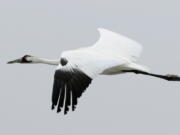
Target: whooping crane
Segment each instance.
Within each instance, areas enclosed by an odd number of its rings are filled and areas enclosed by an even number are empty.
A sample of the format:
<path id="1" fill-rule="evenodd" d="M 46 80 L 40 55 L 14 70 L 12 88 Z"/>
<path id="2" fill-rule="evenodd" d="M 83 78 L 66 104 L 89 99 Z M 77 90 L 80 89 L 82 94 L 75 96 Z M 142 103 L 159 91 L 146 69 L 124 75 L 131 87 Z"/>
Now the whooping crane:
<path id="1" fill-rule="evenodd" d="M 39 63 L 53 65 L 58 65 L 54 75 L 54 80 L 52 96 L 52 109 L 57 108 L 57 112 L 61 112 L 64 107 L 64 115 L 69 111 L 69 106 L 72 106 L 72 110 L 74 111 L 78 102 L 77 99 L 81 97 L 82 93 L 84 92 L 91 82 L 93 78 L 94 78 L 98 75 L 111 75 L 125 73 L 132 73 L 148 75 L 164 79 L 170 81 L 180 81 L 180 77 L 175 75 L 160 75 L 151 73 L 148 68 L 142 65 L 137 64 L 136 61 L 139 58 L 142 51 L 142 46 L 138 43 L 126 37 L 110 31 L 105 29 L 99 28 L 100 36 L 99 40 L 92 46 L 84 48 L 62 52 L 60 60 L 50 60 L 36 57 L 28 55 L 23 56 L 22 58 L 18 59 L 8 62 L 8 64 L 19 63 Z"/>

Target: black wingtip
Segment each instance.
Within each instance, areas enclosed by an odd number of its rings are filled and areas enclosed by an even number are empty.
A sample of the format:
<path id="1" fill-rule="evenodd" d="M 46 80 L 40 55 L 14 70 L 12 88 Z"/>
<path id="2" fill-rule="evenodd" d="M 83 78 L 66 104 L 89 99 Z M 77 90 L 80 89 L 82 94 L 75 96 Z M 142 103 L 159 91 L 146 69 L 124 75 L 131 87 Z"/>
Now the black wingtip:
<path id="1" fill-rule="evenodd" d="M 57 110 L 57 113 L 60 113 L 61 111 L 61 109 L 59 107 Z"/>
<path id="2" fill-rule="evenodd" d="M 75 111 L 76 107 L 74 104 L 72 107 L 72 111 Z"/>
<path id="3" fill-rule="evenodd" d="M 86 89 L 89 85 L 91 83 L 92 79 L 81 71 L 82 70 L 74 69 L 69 70 L 71 71 L 62 70 L 58 69 L 60 70 L 56 70 L 54 77 L 54 81 L 52 97 L 52 110 L 56 108 L 57 105 L 57 113 L 61 112 L 61 110 L 64 114 L 64 115 L 68 114 L 69 110 L 75 111 L 78 101 L 78 99 Z M 71 100 L 72 98 L 72 102 Z"/>
<path id="4" fill-rule="evenodd" d="M 52 105 L 51 109 L 54 110 L 55 109 L 55 105 Z"/>
<path id="5" fill-rule="evenodd" d="M 65 108 L 64 114 L 68 114 L 67 113 L 69 110 L 68 106 L 67 108 Z"/>

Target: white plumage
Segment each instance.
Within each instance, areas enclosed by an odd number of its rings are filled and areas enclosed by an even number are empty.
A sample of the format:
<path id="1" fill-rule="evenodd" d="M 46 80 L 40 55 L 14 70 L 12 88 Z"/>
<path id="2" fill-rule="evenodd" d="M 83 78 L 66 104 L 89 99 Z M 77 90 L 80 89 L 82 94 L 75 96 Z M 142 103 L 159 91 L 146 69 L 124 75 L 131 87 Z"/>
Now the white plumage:
<path id="1" fill-rule="evenodd" d="M 16 60 L 8 62 L 9 64 L 14 63 L 40 63 L 54 65 L 58 65 L 54 77 L 54 81 L 52 97 L 52 110 L 57 106 L 57 112 L 61 112 L 64 107 L 64 113 L 67 113 L 71 104 L 73 110 L 75 110 L 77 104 L 77 100 L 82 94 L 89 85 L 91 83 L 92 79 L 101 74 L 109 75 L 132 72 L 137 74 L 141 74 L 148 75 L 164 79 L 170 81 L 180 81 L 180 77 L 173 75 L 161 75 L 150 73 L 147 67 L 140 65 L 136 63 L 141 54 L 142 50 L 142 46 L 135 41 L 126 37 L 105 29 L 99 28 L 100 37 L 98 41 L 93 45 L 89 47 L 77 49 L 78 50 L 73 50 L 62 52 L 60 60 L 49 60 L 28 55 Z"/>
<path id="2" fill-rule="evenodd" d="M 136 61 L 138 57 L 139 58 L 142 51 L 142 46 L 140 44 L 133 40 L 128 38 L 128 37 L 118 34 L 102 28 L 99 28 L 98 30 L 100 34 L 100 37 L 98 41 L 93 46 L 93 47 L 96 51 L 104 53 L 111 56 L 120 57 L 120 58 L 123 57 L 132 61 Z"/>
<path id="3" fill-rule="evenodd" d="M 100 37 L 98 41 L 92 46 L 86 48 L 76 49 L 78 50 L 67 51 L 63 52 L 61 56 L 62 58 L 66 58 L 69 62 L 70 61 L 68 65 L 64 67 L 64 68 L 73 67 L 76 65 L 80 69 L 89 76 L 93 78 L 99 74 L 119 74 L 124 69 L 135 69 L 139 70 L 148 71 L 148 69 L 143 66 L 133 63 L 134 62 L 139 58 L 142 51 L 142 46 L 138 43 L 126 37 L 110 31 L 105 29 L 99 28 L 98 30 L 100 34 Z M 60 64 L 58 68 L 63 68 L 62 65 Z"/>

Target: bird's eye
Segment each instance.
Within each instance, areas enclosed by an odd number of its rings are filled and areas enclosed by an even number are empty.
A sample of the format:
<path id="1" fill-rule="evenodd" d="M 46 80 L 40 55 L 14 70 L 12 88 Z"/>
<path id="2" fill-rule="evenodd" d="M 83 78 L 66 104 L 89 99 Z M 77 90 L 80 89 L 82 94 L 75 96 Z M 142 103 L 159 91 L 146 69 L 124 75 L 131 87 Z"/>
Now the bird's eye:
<path id="1" fill-rule="evenodd" d="M 60 62 L 62 66 L 64 66 L 68 63 L 67 59 L 63 58 L 61 58 Z"/>

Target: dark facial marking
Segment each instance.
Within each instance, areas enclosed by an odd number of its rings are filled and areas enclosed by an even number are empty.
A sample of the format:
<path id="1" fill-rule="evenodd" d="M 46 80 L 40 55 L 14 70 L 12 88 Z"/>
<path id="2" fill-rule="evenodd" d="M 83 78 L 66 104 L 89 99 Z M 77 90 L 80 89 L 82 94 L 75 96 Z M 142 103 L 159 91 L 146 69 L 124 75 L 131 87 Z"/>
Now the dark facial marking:
<path id="1" fill-rule="evenodd" d="M 22 57 L 21 62 L 22 63 L 31 63 L 33 61 L 27 61 L 27 57 L 32 57 L 30 55 L 26 55 Z"/>

